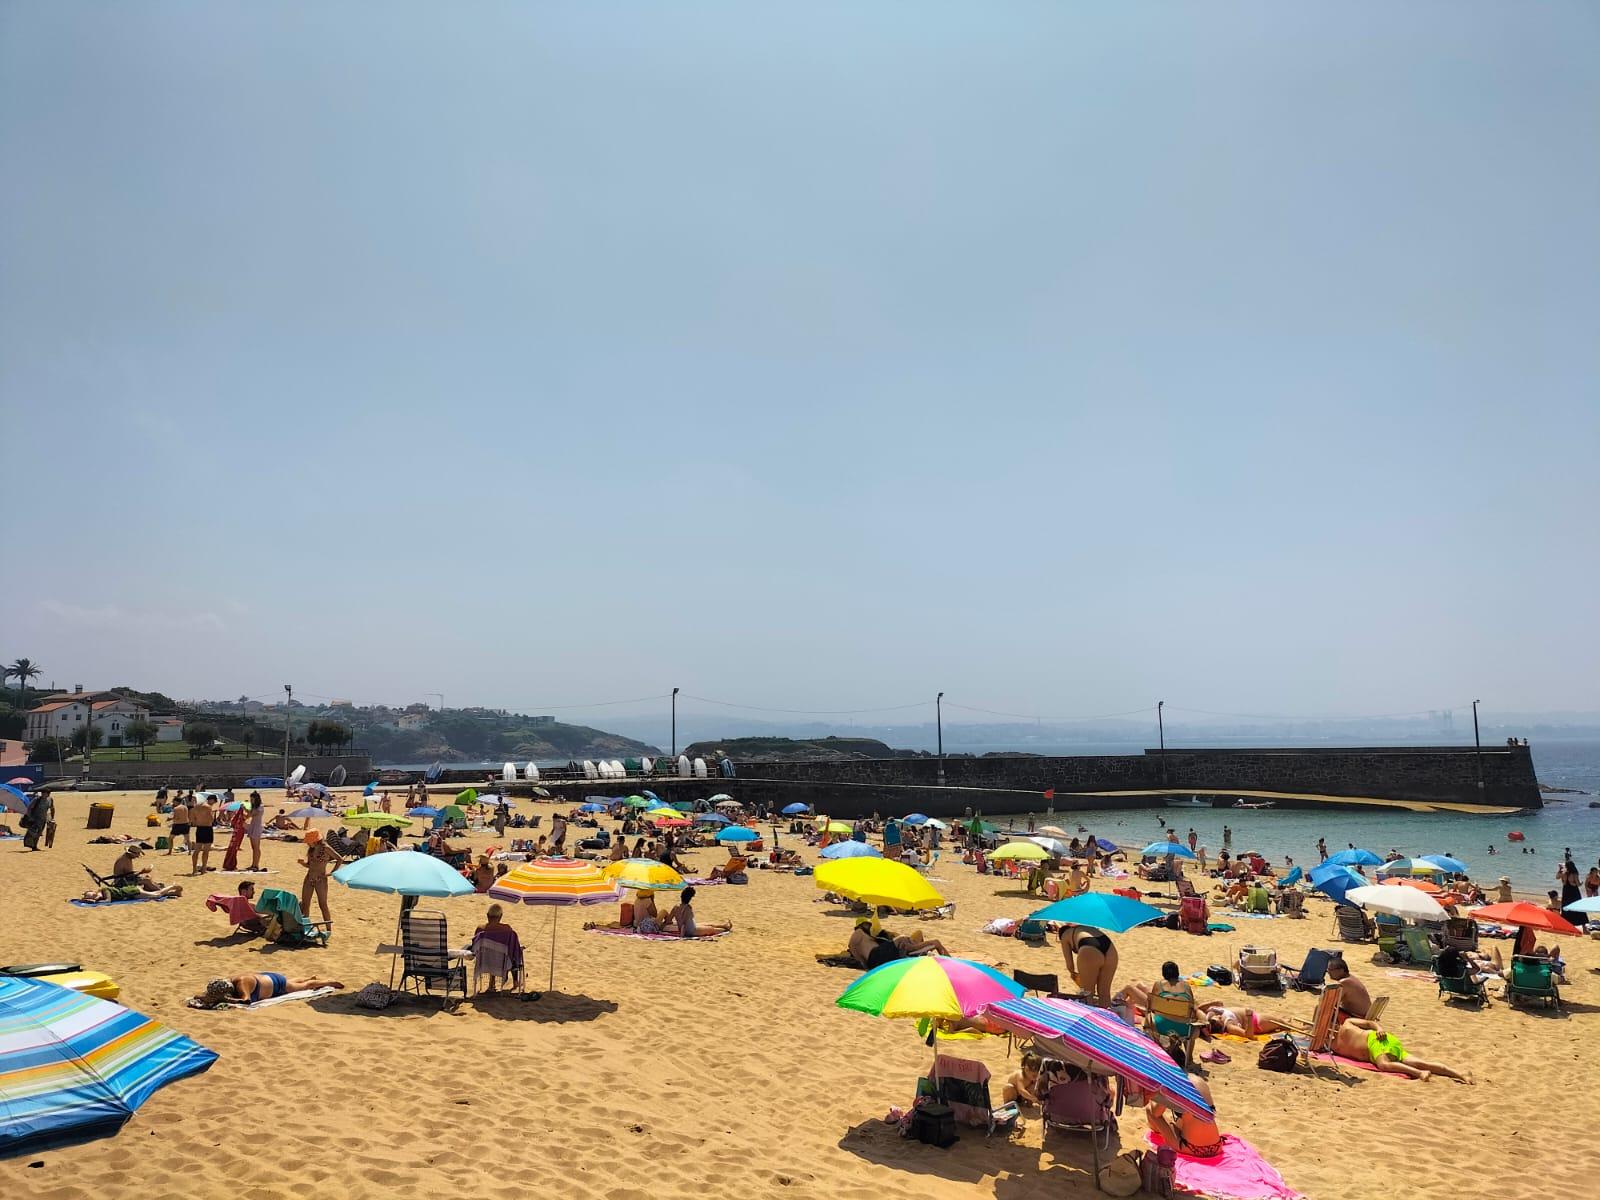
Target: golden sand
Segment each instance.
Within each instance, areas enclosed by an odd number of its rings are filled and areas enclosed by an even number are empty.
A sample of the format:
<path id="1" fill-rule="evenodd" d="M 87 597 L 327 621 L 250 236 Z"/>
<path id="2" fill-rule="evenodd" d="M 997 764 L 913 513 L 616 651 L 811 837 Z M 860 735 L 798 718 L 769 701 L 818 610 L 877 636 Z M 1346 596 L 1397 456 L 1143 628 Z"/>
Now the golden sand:
<path id="1" fill-rule="evenodd" d="M 18 841 L 0 842 L 0 964 L 70 958 L 118 979 L 127 1005 L 160 1018 L 221 1054 L 209 1073 L 162 1089 L 116 1137 L 0 1161 L 0 1194 L 8 1197 L 167 1196 L 224 1197 L 448 1195 L 522 1200 L 533 1195 L 620 1200 L 735 1196 L 1056 1198 L 1094 1195 L 1083 1136 L 1042 1133 L 1036 1118 L 1011 1142 L 968 1131 L 950 1151 L 902 1140 L 881 1119 L 892 1104 L 906 1105 L 930 1056 L 910 1025 L 838 1010 L 832 1001 L 857 975 L 815 963 L 814 954 L 842 949 L 850 927 L 804 877 L 757 871 L 750 885 L 707 887 L 696 900 L 701 922 L 733 920 L 734 935 L 700 944 L 643 942 L 584 933 L 582 923 L 614 909 L 512 909 L 538 987 L 556 919 L 556 993 L 536 1002 L 486 999 L 445 1014 L 435 999 L 368 1013 L 341 995 L 253 1012 L 188 1010 L 182 1001 L 212 977 L 252 971 L 336 975 L 353 988 L 388 976 L 397 898 L 333 887 L 335 930 L 330 948 L 294 950 L 228 939 L 223 918 L 203 908 L 206 893 L 234 890 L 236 877 L 187 878 L 187 858 L 152 856 L 160 878 L 187 884 L 183 899 L 89 911 L 65 903 L 87 883 L 81 862 L 109 870 L 115 848 L 87 845 L 84 815 L 91 799 L 116 803 L 115 832 L 145 834 L 149 793 L 58 797 L 60 831 L 54 851 L 26 854 Z M 1600 947 L 1586 939 L 1563 939 L 1573 978 L 1564 1017 L 1493 1004 L 1484 1012 L 1442 1004 L 1431 982 L 1391 976 L 1357 946 L 1347 956 L 1374 993 L 1391 996 L 1386 1021 L 1413 1051 L 1475 1073 L 1477 1086 L 1355 1074 L 1343 1080 L 1257 1071 L 1253 1046 L 1228 1046 L 1233 1062 L 1208 1068 L 1223 1129 L 1244 1135 L 1305 1195 L 1332 1200 L 1582 1194 L 1597 1164 L 1587 1120 L 1600 1074 Z M 978 932 L 988 917 L 1025 915 L 1039 903 L 947 858 L 932 874 L 957 911 L 952 920 L 889 923 L 945 940 L 953 953 L 1032 972 L 1058 970 L 1060 952 Z M 1273 947 L 1292 964 L 1312 945 L 1331 945 L 1329 906 L 1312 901 L 1310 920 L 1237 920 L 1238 931 L 1202 939 L 1154 928 L 1118 935 L 1122 981 L 1150 981 L 1169 956 L 1190 972 L 1231 959 L 1249 942 Z M 298 846 L 269 842 L 261 885 L 299 889 Z M 478 896 L 442 902 L 456 943 L 465 941 L 487 904 Z M 1003 1077 L 1016 1065 L 1003 1039 L 960 1046 Z M 1306 1019 L 1313 1000 L 1294 992 L 1253 1006 Z M 1124 1147 L 1142 1146 L 1143 1114 L 1131 1109 L 1121 1118 Z M 723 856 L 703 849 L 690 860 L 706 874 Z"/>

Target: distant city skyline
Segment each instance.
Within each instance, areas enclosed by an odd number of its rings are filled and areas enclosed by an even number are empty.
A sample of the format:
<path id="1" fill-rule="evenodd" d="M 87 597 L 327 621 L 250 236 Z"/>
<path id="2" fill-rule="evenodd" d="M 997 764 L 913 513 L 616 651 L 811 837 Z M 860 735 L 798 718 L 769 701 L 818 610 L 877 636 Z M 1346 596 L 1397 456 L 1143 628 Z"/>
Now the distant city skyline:
<path id="1" fill-rule="evenodd" d="M 631 709 L 569 707 L 670 692 L 800 710 L 949 703 L 1046 717 L 1141 711 L 1158 701 L 1224 714 L 1384 714 L 1484 703 L 1487 713 L 1595 711 L 1600 673 L 1600 472 L 1600 33 L 1589 5 L 1078 7 L 887 3 L 480 6 L 205 6 L 153 0 L 125 6 L 14 4 L 0 8 L 0 402 L 8 510 L 0 520 L 0 659 L 35 658 L 55 682 L 151 687 L 189 698 L 300 692 L 403 704 L 435 697 L 596 722 Z"/>

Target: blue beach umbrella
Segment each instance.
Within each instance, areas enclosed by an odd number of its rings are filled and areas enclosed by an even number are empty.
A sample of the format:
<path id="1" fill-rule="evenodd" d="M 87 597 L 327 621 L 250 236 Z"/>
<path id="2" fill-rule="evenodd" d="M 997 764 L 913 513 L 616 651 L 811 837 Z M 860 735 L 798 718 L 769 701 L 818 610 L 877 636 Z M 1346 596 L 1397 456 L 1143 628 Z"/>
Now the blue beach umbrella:
<path id="1" fill-rule="evenodd" d="M 1094 840 L 1101 851 L 1108 853 L 1116 851 L 1118 847 L 1116 843 L 1108 839 L 1097 837 Z"/>
<path id="2" fill-rule="evenodd" d="M 761 834 L 756 830 L 742 826 L 730 826 L 719 831 L 716 838 L 721 841 L 748 842 L 759 840 Z"/>
<path id="3" fill-rule="evenodd" d="M 426 805 L 406 810 L 407 817 L 422 818 L 432 818 L 438 816 L 442 810 L 436 807 Z"/>
<path id="4" fill-rule="evenodd" d="M 375 780 L 366 784 L 363 789 L 363 796 L 371 796 L 377 791 L 378 785 Z"/>
<path id="5" fill-rule="evenodd" d="M 585 814 L 602 813 L 608 811 L 607 805 L 593 802 L 583 804 L 579 807 L 578 811 Z"/>
<path id="6" fill-rule="evenodd" d="M 1191 859 L 1195 859 L 1197 855 L 1186 846 L 1172 842 L 1155 842 L 1145 847 L 1141 852 L 1142 856 L 1155 857 L 1163 857 L 1170 855 Z"/>
<path id="7" fill-rule="evenodd" d="M 1104 893 L 1085 893 L 1049 905 L 1029 915 L 1028 919 L 1047 923 L 1084 925 L 1110 932 L 1122 932 L 1150 921 L 1164 918 L 1166 914 L 1152 906 L 1117 895 Z"/>
<path id="8" fill-rule="evenodd" d="M 781 811 L 782 815 L 791 816 L 802 815 L 810 811 L 809 806 L 805 804 L 796 802 L 785 806 Z"/>
<path id="9" fill-rule="evenodd" d="M 882 857 L 881 851 L 865 842 L 849 839 L 831 844 L 820 852 L 820 857 L 827 860 L 868 857 Z"/>
<path id="10" fill-rule="evenodd" d="M 1460 860 L 1447 855 L 1439 854 L 1421 856 L 1418 861 L 1435 866 L 1446 872 L 1454 874 L 1466 874 L 1469 868 L 1465 863 Z"/>
<path id="11" fill-rule="evenodd" d="M 1365 886 L 1370 882 L 1343 865 L 1326 863 L 1311 870 L 1309 878 L 1314 888 L 1329 896 L 1337 902 L 1343 902 L 1346 893 L 1355 888 Z"/>
<path id="12" fill-rule="evenodd" d="M 1282 877 L 1279 883 L 1283 886 L 1291 885 L 1297 883 L 1302 878 L 1303 874 L 1302 868 L 1297 864 L 1292 870 Z"/>
<path id="13" fill-rule="evenodd" d="M 414 851 L 399 851 L 373 855 L 344 865 L 334 872 L 333 878 L 344 885 L 359 890 L 367 890 L 409 896 L 447 897 L 471 894 L 475 889 L 461 874 L 433 855 Z"/>
<path id="14" fill-rule="evenodd" d="M 80 1139 L 115 1133 L 158 1088 L 209 1069 L 218 1055 L 141 1013 L 43 980 L 0 975 L 0 1098 L 0 1157 Z"/>
<path id="15" fill-rule="evenodd" d="M 695 824 L 710 825 L 726 825 L 731 824 L 730 819 L 714 812 L 699 813 L 694 817 Z"/>
<path id="16" fill-rule="evenodd" d="M 1345 866 L 1377 866 L 1382 865 L 1383 859 L 1368 849 L 1356 848 L 1337 852 L 1324 861 L 1330 864 Z"/>
<path id="17" fill-rule="evenodd" d="M 26 811 L 30 803 L 29 798 L 22 791 L 10 784 L 0 783 L 0 809 L 10 809 L 20 814 Z"/>
<path id="18" fill-rule="evenodd" d="M 913 813 L 903 817 L 903 823 L 910 825 L 921 825 L 926 824 L 928 818 L 925 814 L 919 813 Z"/>

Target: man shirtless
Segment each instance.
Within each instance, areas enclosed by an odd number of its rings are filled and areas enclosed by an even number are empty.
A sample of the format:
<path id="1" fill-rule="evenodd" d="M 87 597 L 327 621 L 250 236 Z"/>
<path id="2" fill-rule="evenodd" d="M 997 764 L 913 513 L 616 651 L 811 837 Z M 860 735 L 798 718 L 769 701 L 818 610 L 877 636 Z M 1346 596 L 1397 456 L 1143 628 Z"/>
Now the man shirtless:
<path id="1" fill-rule="evenodd" d="M 902 958 L 932 954 L 946 956 L 948 952 L 941 942 L 935 939 L 925 939 L 920 929 L 909 935 L 896 936 L 883 929 L 875 936 L 870 932 L 871 922 L 863 919 L 857 923 L 847 946 L 848 953 L 864 967 L 871 968 Z"/>
<path id="2" fill-rule="evenodd" d="M 1335 957 L 1330 960 L 1327 968 L 1328 988 L 1340 991 L 1338 1011 L 1342 1018 L 1366 1018 L 1371 1008 L 1371 997 L 1365 985 L 1350 973 L 1349 967 L 1342 957 Z"/>
<path id="3" fill-rule="evenodd" d="M 1444 1065 L 1419 1059 L 1405 1050 L 1398 1038 L 1382 1029 L 1377 1022 L 1361 1018 L 1352 1018 L 1345 1021 L 1338 1030 L 1332 1048 L 1333 1054 L 1361 1062 L 1369 1062 L 1381 1072 L 1396 1073 L 1424 1081 L 1438 1074 L 1468 1085 L 1475 1082 L 1470 1074 L 1462 1073 Z"/>

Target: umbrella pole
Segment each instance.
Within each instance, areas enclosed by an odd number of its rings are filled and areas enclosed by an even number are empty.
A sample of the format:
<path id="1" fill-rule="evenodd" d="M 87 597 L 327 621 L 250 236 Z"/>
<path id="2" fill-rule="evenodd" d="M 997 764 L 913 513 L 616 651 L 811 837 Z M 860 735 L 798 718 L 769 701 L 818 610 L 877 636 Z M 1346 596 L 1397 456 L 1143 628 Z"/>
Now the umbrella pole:
<path id="1" fill-rule="evenodd" d="M 546 990 L 553 991 L 554 973 L 556 950 L 556 936 L 559 906 L 555 906 L 552 910 L 552 927 L 551 948 L 549 982 Z"/>
<path id="2" fill-rule="evenodd" d="M 404 909 L 404 902 L 402 899 L 402 906 L 400 912 L 397 916 L 396 935 L 396 944 L 402 947 L 401 953 L 403 954 L 403 943 L 402 920 Z M 394 956 L 391 956 L 391 971 L 389 981 L 389 989 L 393 991 L 395 966 Z"/>

